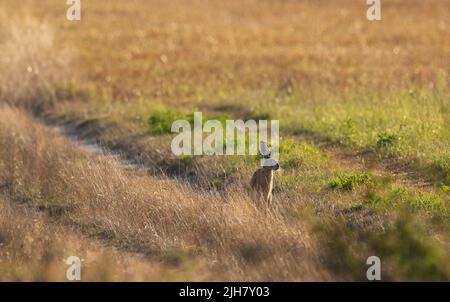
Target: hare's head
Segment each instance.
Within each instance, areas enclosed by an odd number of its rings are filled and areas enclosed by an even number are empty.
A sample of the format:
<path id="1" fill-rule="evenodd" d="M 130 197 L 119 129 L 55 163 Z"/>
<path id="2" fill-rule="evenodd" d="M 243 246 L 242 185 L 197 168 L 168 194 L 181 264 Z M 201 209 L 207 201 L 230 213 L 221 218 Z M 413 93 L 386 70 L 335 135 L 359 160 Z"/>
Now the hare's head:
<path id="1" fill-rule="evenodd" d="M 280 169 L 280 165 L 279 165 L 278 161 L 271 157 L 271 151 L 266 142 L 262 141 L 260 143 L 260 150 L 263 157 L 262 163 L 263 169 L 269 170 L 273 170 L 275 171 Z"/>
<path id="2" fill-rule="evenodd" d="M 280 169 L 280 165 L 279 164 L 276 160 L 272 158 L 267 158 L 269 159 L 263 159 L 263 169 L 268 170 L 273 170 L 275 171 Z"/>

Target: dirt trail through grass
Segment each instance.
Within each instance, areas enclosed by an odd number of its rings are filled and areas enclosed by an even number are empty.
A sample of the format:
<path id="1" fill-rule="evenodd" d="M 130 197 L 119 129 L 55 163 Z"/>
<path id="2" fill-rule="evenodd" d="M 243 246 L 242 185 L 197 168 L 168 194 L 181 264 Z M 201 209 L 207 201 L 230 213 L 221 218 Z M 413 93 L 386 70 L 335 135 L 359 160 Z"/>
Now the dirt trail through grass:
<path id="1" fill-rule="evenodd" d="M 205 275 L 203 267 L 207 267 L 206 272 L 213 272 L 214 276 L 208 279 L 233 280 L 326 280 L 330 278 L 320 259 L 321 255 L 314 246 L 316 242 L 311 239 L 304 222 L 297 220 L 292 221 L 282 211 L 266 212 L 256 208 L 239 188 L 225 195 L 193 188 L 182 183 L 161 177 L 152 177 L 116 159 L 107 152 L 103 154 L 92 154 L 79 148 L 73 143 L 40 125 L 16 109 L 2 108 L 2 129 L 0 139 L 4 143 L 0 158 L 2 191 L 15 201 L 21 201 L 34 208 L 44 211 L 54 219 L 79 231 L 86 235 L 127 251 L 142 253 L 154 261 L 160 261 L 163 266 L 174 266 L 187 274 L 191 273 L 200 278 Z"/>
<path id="2" fill-rule="evenodd" d="M 450 210 L 448 151 L 450 134 L 445 127 L 448 123 L 448 31 L 445 27 L 450 1 L 412 2 L 410 12 L 375 25 L 365 20 L 364 8 L 349 1 L 318 4 L 313 1 L 279 3 L 204 1 L 197 2 L 135 1 L 124 6 L 122 1 L 114 1 L 108 6 L 92 3 L 82 9 L 90 12 L 82 22 L 67 24 L 55 0 L 42 0 L 42 5 L 30 7 L 30 12 L 21 14 L 17 1 L 5 1 L 5 18 L 1 19 L 0 100 L 0 189 L 10 202 L 21 202 L 85 236 L 129 252 L 138 252 L 166 267 L 175 267 L 182 278 L 234 280 L 365 280 L 366 257 L 374 254 L 383 258 L 383 280 L 449 280 Z M 275 178 L 273 211 L 260 210 L 248 199 L 246 187 L 253 171 L 259 167 L 258 158 L 247 156 L 174 156 L 170 149 L 172 116 L 191 114 L 196 109 L 207 114 L 241 118 L 282 120 L 282 170 Z M 385 11 L 389 16 L 402 7 L 401 1 L 394 1 Z M 165 131 L 149 123 L 157 110 Z M 62 127 L 63 131 L 53 131 L 41 124 Z M 25 213 L 24 221 L 35 218 Z M 19 251 L 20 243 L 9 251 Z"/>
<path id="3" fill-rule="evenodd" d="M 350 171 L 349 179 L 353 179 L 349 193 L 332 192 L 322 191 L 316 192 L 311 188 L 303 188 L 301 193 L 297 190 L 279 186 L 275 196 L 280 206 L 288 216 L 302 217 L 310 226 L 314 226 L 313 218 L 305 216 L 312 210 L 317 219 L 327 219 L 325 233 L 321 235 L 320 244 L 331 245 L 320 251 L 340 254 L 337 263 L 327 263 L 333 272 L 342 273 L 344 278 L 349 275 L 359 276 L 360 272 L 358 263 L 365 260 L 359 258 L 361 252 L 352 252 L 356 241 L 362 240 L 363 246 L 373 244 L 373 248 L 388 253 L 386 257 L 399 252 L 404 248 L 409 249 L 409 240 L 415 241 L 415 238 L 406 238 L 404 242 L 393 239 L 400 246 L 392 248 L 390 239 L 379 239 L 383 237 L 411 236 L 409 234 L 421 233 L 420 229 L 410 225 L 409 219 L 389 217 L 391 213 L 395 216 L 399 212 L 389 209 L 389 203 L 394 201 L 393 208 L 397 199 L 420 209 L 435 211 L 430 217 L 447 220 L 445 200 L 439 199 L 439 189 L 420 175 L 415 174 L 407 168 L 398 169 L 393 167 L 394 159 L 385 160 L 376 158 L 375 154 L 369 152 L 361 153 L 344 146 L 316 138 L 312 135 L 297 135 L 294 140 L 301 146 L 303 141 L 316 147 L 320 154 L 329 160 L 319 164 L 325 175 L 341 174 Z M 81 138 L 96 146 L 100 145 L 107 153 L 111 152 L 126 160 L 125 164 L 134 167 L 136 162 L 151 174 L 153 165 L 158 165 L 161 161 L 151 156 L 162 156 L 162 152 L 156 148 L 161 145 L 151 143 L 152 137 L 113 125 L 109 125 L 97 120 L 95 121 L 79 123 L 72 121 L 51 120 L 51 124 L 66 125 L 73 139 Z M 374 175 L 381 183 L 372 189 L 358 189 L 360 180 L 363 184 L 365 175 Z M 292 208 L 292 204 L 288 204 L 286 200 L 295 199 L 302 194 L 301 200 L 313 207 Z M 437 235 L 431 223 L 427 232 L 446 246 L 448 245 L 445 235 Z M 387 213 L 378 212 L 379 202 L 388 204 Z M 433 269 L 420 267 L 418 275 L 427 274 L 434 275 L 427 270 Z M 429 216 L 417 213 L 420 220 L 427 221 Z M 373 204 L 368 205 L 360 200 L 369 199 Z M 400 233 L 391 229 L 394 224 L 400 229 Z M 311 177 L 312 171 L 306 171 L 305 178 Z M 344 230 L 335 232 L 334 228 L 340 229 L 345 224 Z M 241 182 L 245 180 L 245 171 Z M 332 162 L 328 168 L 327 163 Z"/>

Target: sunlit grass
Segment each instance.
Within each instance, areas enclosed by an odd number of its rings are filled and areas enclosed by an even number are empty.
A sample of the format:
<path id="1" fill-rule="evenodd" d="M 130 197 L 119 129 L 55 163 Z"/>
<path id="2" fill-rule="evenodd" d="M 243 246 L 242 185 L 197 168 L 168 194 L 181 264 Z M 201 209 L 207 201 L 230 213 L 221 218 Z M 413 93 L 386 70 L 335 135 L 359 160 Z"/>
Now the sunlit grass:
<path id="1" fill-rule="evenodd" d="M 365 21 L 364 7 L 352 0 L 334 1 L 188 1 L 117 1 L 84 3 L 83 22 L 68 23 L 61 13 L 63 5 L 55 0 L 23 1 L 30 9 L 26 22 L 9 19 L 9 13 L 22 17 L 16 1 L 5 1 L 0 5 L 7 13 L 0 19 L 0 49 L 4 55 L 0 60 L 0 101 L 31 109 L 41 119 L 75 124 L 81 137 L 87 137 L 149 168 L 151 176 L 132 173 L 111 157 L 96 157 L 82 152 L 60 137 L 55 138 L 25 114 L 9 108 L 2 108 L 0 175 L 2 191 L 13 203 L 18 201 L 81 230 L 89 239 L 105 238 L 108 244 L 148 255 L 164 263 L 157 276 L 165 276 L 166 265 L 180 268 L 171 280 L 182 278 L 204 279 L 204 271 L 189 268 L 200 258 L 213 266 L 206 268 L 215 278 L 260 280 L 363 279 L 366 255 L 378 254 L 387 259 L 388 280 L 448 280 L 448 233 L 450 169 L 450 115 L 448 81 L 448 26 L 450 1 L 410 1 L 408 14 L 398 14 L 405 3 L 392 0 L 383 10 L 387 17 L 375 24 Z M 274 195 L 276 206 L 274 217 L 258 210 L 245 196 L 251 174 L 259 167 L 258 156 L 175 156 L 170 152 L 171 124 L 179 118 L 192 122 L 193 111 L 202 111 L 205 119 L 279 119 L 281 128 L 280 155 L 281 171 L 275 175 Z M 434 182 L 423 188 L 417 176 L 407 180 L 387 169 L 371 171 L 360 158 L 341 160 L 338 149 L 325 151 L 322 142 L 337 142 L 337 148 L 374 152 L 377 162 L 401 165 L 400 170 L 413 170 Z M 20 279 L 34 279 L 40 268 L 34 264 L 29 275 L 25 272 Z M 19 256 L 8 263 L 8 270 L 23 259 Z M 59 244 L 48 248 L 60 257 Z"/>

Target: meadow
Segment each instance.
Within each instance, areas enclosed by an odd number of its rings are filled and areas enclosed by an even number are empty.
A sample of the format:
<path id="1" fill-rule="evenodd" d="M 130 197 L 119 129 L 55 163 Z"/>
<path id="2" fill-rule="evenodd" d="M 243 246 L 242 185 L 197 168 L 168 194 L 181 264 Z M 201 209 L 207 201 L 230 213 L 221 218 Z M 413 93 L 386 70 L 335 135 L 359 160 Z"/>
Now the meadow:
<path id="1" fill-rule="evenodd" d="M 366 257 L 378 255 L 383 263 L 382 281 L 450 280 L 450 74 L 450 1 L 383 1 L 382 21 L 368 22 L 365 1 L 291 1 L 228 1 L 180 0 L 82 1 L 82 21 L 71 22 L 65 19 L 66 4 L 57 0 L 9 1 L 0 3 L 0 280 L 64 280 L 64 263 L 59 260 L 76 253 L 86 259 L 86 280 L 298 280 L 343 281 L 366 280 Z M 280 121 L 280 172 L 275 175 L 274 207 L 268 211 L 255 206 L 247 195 L 248 184 L 260 161 L 255 156 L 174 156 L 170 149 L 170 126 L 175 119 L 190 118 L 195 110 L 217 119 L 271 119 Z M 96 152 L 88 151 L 85 144 L 95 145 Z"/>

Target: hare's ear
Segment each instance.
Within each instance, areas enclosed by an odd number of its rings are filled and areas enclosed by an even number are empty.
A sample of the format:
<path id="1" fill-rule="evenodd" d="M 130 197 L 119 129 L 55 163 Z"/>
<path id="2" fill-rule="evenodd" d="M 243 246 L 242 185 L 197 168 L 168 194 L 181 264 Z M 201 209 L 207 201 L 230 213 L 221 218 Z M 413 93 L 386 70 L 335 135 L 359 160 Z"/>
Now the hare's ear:
<path id="1" fill-rule="evenodd" d="M 271 153 L 270 149 L 269 148 L 267 143 L 263 141 L 261 141 L 260 144 L 260 149 L 261 155 L 265 158 L 270 157 Z"/>

